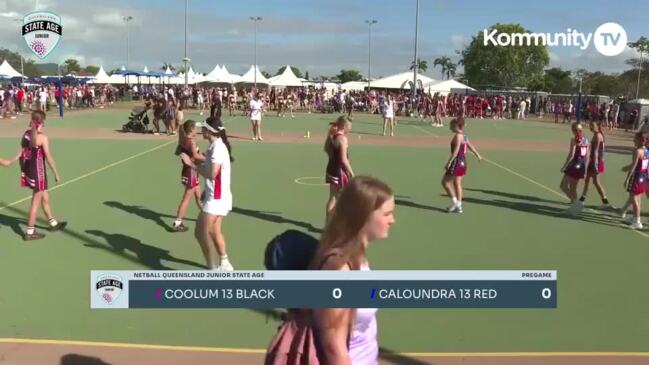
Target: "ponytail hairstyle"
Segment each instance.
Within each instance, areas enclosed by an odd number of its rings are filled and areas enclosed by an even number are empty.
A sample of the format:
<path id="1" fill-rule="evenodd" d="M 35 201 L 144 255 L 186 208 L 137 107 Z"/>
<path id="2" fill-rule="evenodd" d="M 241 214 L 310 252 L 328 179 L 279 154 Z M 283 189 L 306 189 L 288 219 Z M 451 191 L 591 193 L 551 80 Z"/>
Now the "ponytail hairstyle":
<path id="1" fill-rule="evenodd" d="M 225 145 L 228 151 L 230 157 L 230 161 L 234 163 L 234 158 L 232 155 L 232 149 L 231 145 L 228 140 L 228 138 L 225 127 L 224 128 L 223 123 L 220 118 L 210 117 L 206 119 L 206 123 L 211 127 L 210 133 L 215 136 L 221 139 Z"/>
<path id="2" fill-rule="evenodd" d="M 192 120 L 187 120 L 182 124 L 178 130 L 178 144 L 175 153 L 178 157 L 182 152 L 182 146 L 184 138 L 186 138 L 189 133 L 196 127 L 196 122 Z"/>

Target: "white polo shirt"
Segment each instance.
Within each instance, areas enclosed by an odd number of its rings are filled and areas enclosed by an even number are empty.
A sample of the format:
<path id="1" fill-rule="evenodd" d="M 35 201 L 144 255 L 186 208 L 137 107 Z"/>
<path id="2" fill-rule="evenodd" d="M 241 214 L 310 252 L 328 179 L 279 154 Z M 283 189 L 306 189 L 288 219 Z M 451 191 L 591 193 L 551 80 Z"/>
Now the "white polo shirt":
<path id="1" fill-rule="evenodd" d="M 261 120 L 261 111 L 263 106 L 263 102 L 260 100 L 253 100 L 255 99 L 251 100 L 249 106 L 250 106 L 251 114 L 251 120 Z"/>

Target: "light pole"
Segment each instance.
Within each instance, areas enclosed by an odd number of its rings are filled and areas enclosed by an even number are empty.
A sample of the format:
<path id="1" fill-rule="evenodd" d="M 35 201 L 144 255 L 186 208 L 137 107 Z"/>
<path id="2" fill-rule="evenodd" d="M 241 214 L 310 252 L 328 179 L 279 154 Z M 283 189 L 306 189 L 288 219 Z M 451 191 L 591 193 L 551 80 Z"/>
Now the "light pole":
<path id="1" fill-rule="evenodd" d="M 254 74 L 254 84 L 255 90 L 257 85 L 256 84 L 257 78 L 256 76 L 258 71 L 257 64 L 257 22 L 262 20 L 262 17 L 254 16 L 250 17 L 250 18 L 254 23 L 254 69 L 255 67 Z"/>
<path id="2" fill-rule="evenodd" d="M 582 102 L 582 84 L 583 76 L 579 76 L 578 78 L 579 82 L 579 91 L 577 105 L 576 116 L 577 122 L 581 122 L 581 116 L 582 106 L 581 108 Z"/>
<path id="3" fill-rule="evenodd" d="M 371 33 L 372 25 L 377 23 L 378 21 L 373 19 L 371 20 L 365 20 L 365 23 L 368 24 L 369 28 L 368 52 L 368 92 L 370 91 L 371 75 Z"/>
<path id="4" fill-rule="evenodd" d="M 129 22 L 134 19 L 133 18 L 133 17 L 129 15 L 130 16 L 123 16 L 122 18 L 126 23 L 127 35 L 126 56 L 126 69 L 128 72 L 129 68 L 129 57 L 130 39 Z M 127 80 L 127 84 L 128 82 L 128 77 L 126 74 L 125 77 Z"/>
<path id="5" fill-rule="evenodd" d="M 414 111 L 415 106 L 415 102 L 417 85 L 417 80 L 418 66 L 417 57 L 418 35 L 418 31 L 419 9 L 419 0 L 416 0 L 416 14 L 415 31 L 414 64 L 413 78 L 412 99 L 412 107 Z"/>
<path id="6" fill-rule="evenodd" d="M 183 59 L 185 71 L 185 75 L 184 86 L 186 90 L 188 86 L 188 63 L 190 59 L 188 57 L 188 44 L 187 40 L 188 34 L 188 0 L 185 0 L 185 22 L 184 45 L 184 57 Z"/>
<path id="7" fill-rule="evenodd" d="M 638 99 L 639 98 L 640 80 L 641 71 L 643 63 L 643 55 L 642 48 L 639 53 L 640 53 L 640 61 L 638 69 L 638 75 L 636 91 L 636 97 L 634 98 Z"/>
<path id="8" fill-rule="evenodd" d="M 23 85 L 24 77 L 25 77 L 24 73 L 24 69 L 22 52 L 19 52 L 21 67 L 21 86 Z M 14 21 L 18 22 L 22 22 L 22 19 L 18 18 L 14 18 Z"/>

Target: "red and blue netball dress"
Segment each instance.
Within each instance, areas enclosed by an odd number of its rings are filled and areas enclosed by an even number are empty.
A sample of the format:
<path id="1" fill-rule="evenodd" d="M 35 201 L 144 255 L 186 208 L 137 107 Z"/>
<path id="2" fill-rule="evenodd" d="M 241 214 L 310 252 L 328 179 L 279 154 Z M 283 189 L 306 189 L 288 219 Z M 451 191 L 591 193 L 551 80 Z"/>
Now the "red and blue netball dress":
<path id="1" fill-rule="evenodd" d="M 574 154 L 572 159 L 565 171 L 565 174 L 574 179 L 583 179 L 586 174 L 586 158 L 589 152 L 589 140 L 583 136 L 579 138 L 579 142 L 575 145 L 574 149 Z"/>
<path id="2" fill-rule="evenodd" d="M 647 187 L 648 181 L 647 177 L 649 168 L 649 150 L 643 146 L 644 154 L 642 158 L 636 166 L 627 183 L 627 191 L 635 195 L 646 193 L 648 191 Z"/>
<path id="3" fill-rule="evenodd" d="M 468 139 L 467 135 L 463 133 L 462 139 L 457 156 L 452 160 L 447 171 L 447 175 L 454 176 L 458 177 L 466 175 L 467 169 L 466 154 Z M 451 152 L 453 152 L 455 145 L 455 138 L 451 143 Z"/>

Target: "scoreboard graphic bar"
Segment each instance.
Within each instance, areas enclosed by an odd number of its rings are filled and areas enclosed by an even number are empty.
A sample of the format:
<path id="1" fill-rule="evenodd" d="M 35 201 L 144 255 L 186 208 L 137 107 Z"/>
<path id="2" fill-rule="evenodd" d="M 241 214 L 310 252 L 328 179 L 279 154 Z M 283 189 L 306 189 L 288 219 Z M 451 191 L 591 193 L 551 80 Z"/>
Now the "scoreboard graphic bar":
<path id="1" fill-rule="evenodd" d="M 226 272 L 192 271 L 92 271 L 90 277 L 91 308 L 557 308 L 557 271 L 248 271 Z"/>

